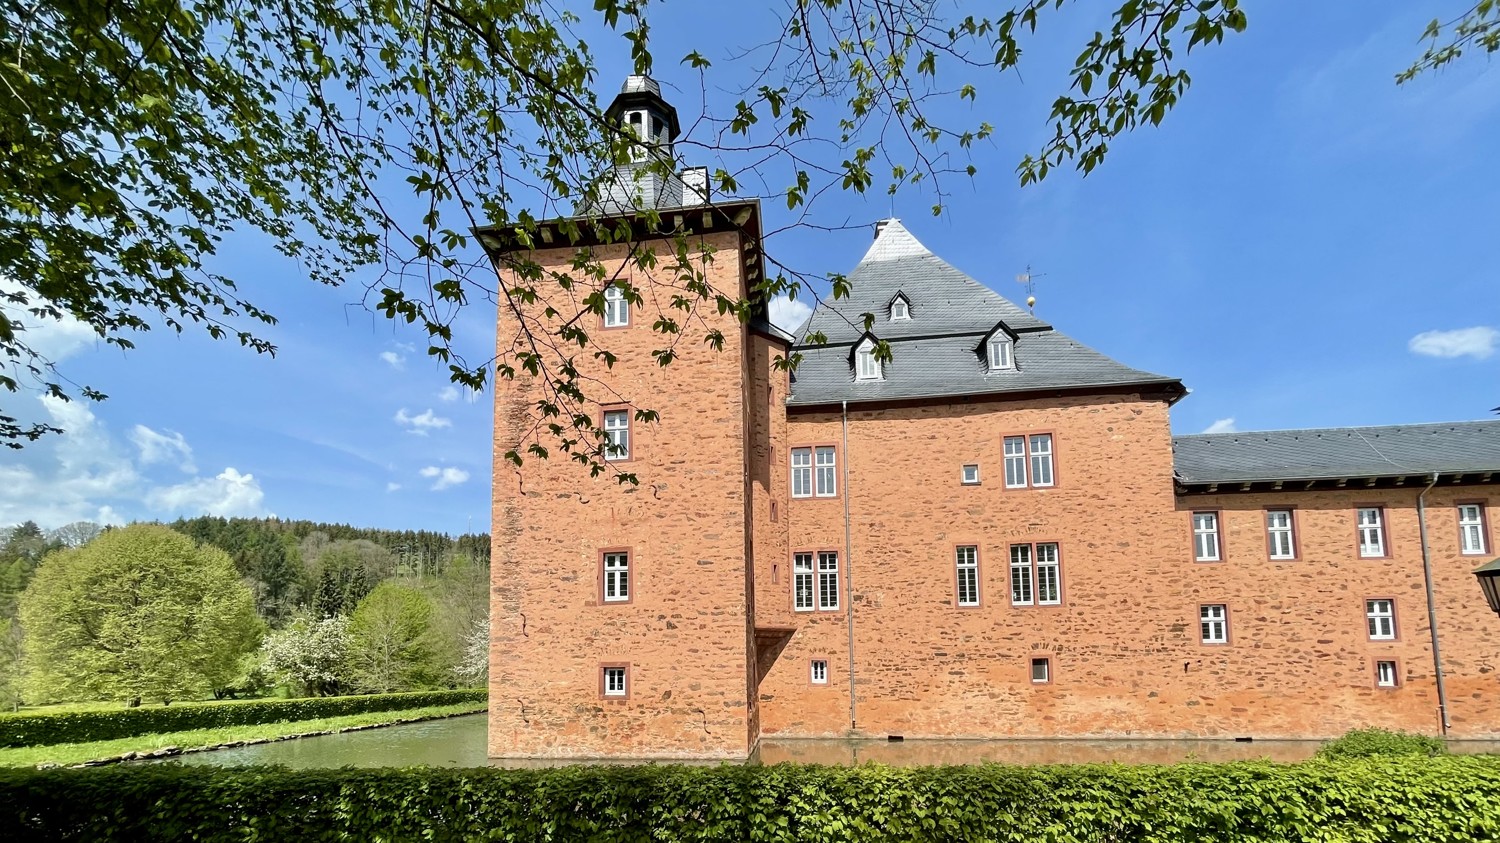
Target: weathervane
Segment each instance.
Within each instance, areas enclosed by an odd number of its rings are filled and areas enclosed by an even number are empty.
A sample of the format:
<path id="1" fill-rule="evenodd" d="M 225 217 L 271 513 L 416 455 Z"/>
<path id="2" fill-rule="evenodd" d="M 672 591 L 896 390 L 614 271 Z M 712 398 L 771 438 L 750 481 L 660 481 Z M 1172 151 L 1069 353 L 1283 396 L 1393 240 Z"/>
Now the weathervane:
<path id="1" fill-rule="evenodd" d="M 1034 283 L 1036 278 L 1045 277 L 1045 274 L 1034 275 L 1031 270 L 1031 266 L 1028 262 L 1025 272 L 1017 275 L 1016 278 L 1017 282 L 1025 286 L 1027 294 L 1026 304 L 1030 310 L 1034 313 L 1036 298 L 1034 294 Z"/>

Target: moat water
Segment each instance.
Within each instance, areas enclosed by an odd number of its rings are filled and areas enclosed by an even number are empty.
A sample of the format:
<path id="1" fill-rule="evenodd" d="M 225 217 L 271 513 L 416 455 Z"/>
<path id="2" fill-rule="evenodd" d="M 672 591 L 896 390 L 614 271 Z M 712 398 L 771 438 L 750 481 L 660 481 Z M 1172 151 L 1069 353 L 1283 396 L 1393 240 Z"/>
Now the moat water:
<path id="1" fill-rule="evenodd" d="M 1215 762 L 1257 759 L 1290 762 L 1311 758 L 1321 742 L 1276 740 L 1245 742 L 1203 740 L 909 740 L 903 742 L 830 740 L 765 740 L 759 745 L 756 761 L 765 765 L 783 762 L 843 765 L 872 762 L 895 766 L 950 765 L 994 762 L 1012 764 L 1073 764 L 1088 763 L 1167 764 L 1189 761 Z M 516 762 L 493 760 L 486 756 L 486 716 L 481 714 L 333 735 L 312 737 L 180 756 L 163 763 L 224 766 L 283 765 L 294 768 L 414 766 L 459 767 L 524 765 Z M 1453 752 L 1500 754 L 1500 741 L 1460 741 L 1449 744 Z"/>

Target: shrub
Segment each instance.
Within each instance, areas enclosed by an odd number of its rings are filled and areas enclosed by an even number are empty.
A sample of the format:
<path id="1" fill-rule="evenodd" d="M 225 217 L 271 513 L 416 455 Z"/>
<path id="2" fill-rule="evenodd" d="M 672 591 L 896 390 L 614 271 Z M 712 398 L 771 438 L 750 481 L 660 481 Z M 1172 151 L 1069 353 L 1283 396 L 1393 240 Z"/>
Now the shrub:
<path id="1" fill-rule="evenodd" d="M 1324 758 L 1365 758 L 1395 756 L 1432 756 L 1446 754 L 1447 746 L 1441 739 L 1417 734 L 1374 728 L 1365 728 L 1351 731 L 1321 747 L 1316 754 Z"/>
<path id="2" fill-rule="evenodd" d="M 1220 765 L 1044 767 L 983 766 L 915 768 L 609 766 L 524 770 L 427 768 L 306 770 L 157 766 L 38 771 L 0 770 L 0 823 L 8 840 L 294 840 L 759 841 L 927 841 L 950 840 L 1163 843 L 1188 840 L 1337 841 L 1344 843 L 1453 843 L 1494 839 L 1500 832 L 1500 758 L 1449 756 L 1276 764 L 1252 761 Z"/>
<path id="3" fill-rule="evenodd" d="M 488 698 L 485 690 L 460 690 L 357 696 L 180 704 L 172 706 L 98 711 L 0 714 L 0 747 L 33 746 L 109 740 L 147 734 L 283 722 L 470 702 L 482 702 Z"/>

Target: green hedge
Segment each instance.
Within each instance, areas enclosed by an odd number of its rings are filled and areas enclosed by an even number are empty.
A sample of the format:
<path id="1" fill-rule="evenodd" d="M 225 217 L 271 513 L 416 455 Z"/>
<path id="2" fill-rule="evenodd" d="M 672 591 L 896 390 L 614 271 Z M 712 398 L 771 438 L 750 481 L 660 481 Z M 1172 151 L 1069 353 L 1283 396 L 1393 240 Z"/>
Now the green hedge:
<path id="1" fill-rule="evenodd" d="M 1269 762 L 1159 766 L 1011 767 L 996 765 L 936 768 L 598 766 L 532 770 L 466 769 L 287 770 L 283 768 L 119 767 L 85 770 L 0 770 L 0 835 L 9 841 L 345 840 L 680 841 L 1049 841 L 1053 843 L 1165 843 L 1169 841 L 1333 841 L 1365 843 L 1480 841 L 1500 837 L 1500 758 L 1450 756 L 1274 764 Z"/>
<path id="2" fill-rule="evenodd" d="M 1317 755 L 1329 759 L 1411 755 L 1420 756 L 1429 756 L 1445 754 L 1448 748 L 1442 739 L 1424 735 L 1374 728 L 1353 730 L 1319 748 Z"/>
<path id="3" fill-rule="evenodd" d="M 0 714 L 0 747 L 34 746 L 110 740 L 146 734 L 283 722 L 487 700 L 486 690 L 461 690 L 315 698 L 188 703 L 162 707 L 146 707 L 76 712 Z"/>

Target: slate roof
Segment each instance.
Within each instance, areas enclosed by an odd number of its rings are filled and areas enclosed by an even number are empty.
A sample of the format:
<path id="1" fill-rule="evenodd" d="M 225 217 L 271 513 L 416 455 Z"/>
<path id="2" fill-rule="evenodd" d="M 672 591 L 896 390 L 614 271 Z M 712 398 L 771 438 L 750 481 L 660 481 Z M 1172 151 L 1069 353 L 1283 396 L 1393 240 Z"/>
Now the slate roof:
<path id="1" fill-rule="evenodd" d="M 1430 424 L 1265 431 L 1177 436 L 1173 439 L 1175 472 L 1179 481 L 1185 484 L 1405 476 L 1439 473 L 1471 473 L 1500 471 L 1500 420 Z"/>
<path id="2" fill-rule="evenodd" d="M 1136 385 L 1152 385 L 1182 391 L 1179 380 L 1131 368 L 1075 341 L 931 253 L 896 220 L 887 220 L 869 250 L 849 276 L 852 289 L 850 298 L 824 301 L 797 332 L 796 350 L 804 355 L 795 372 L 789 406 L 843 402 L 862 402 Z M 864 337 L 862 313 L 876 314 L 873 335 L 890 343 L 893 359 L 884 365 L 884 380 L 856 382 L 850 360 L 853 346 Z M 989 372 L 979 345 L 1002 320 L 1016 336 L 1013 370 Z M 887 307 L 899 292 L 910 301 L 910 320 L 889 321 Z M 807 340 L 821 331 L 827 344 L 813 344 Z"/>

